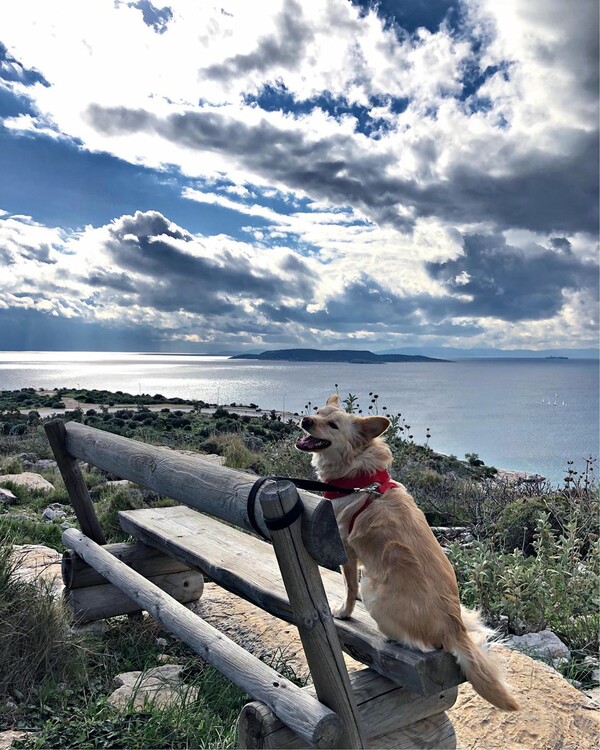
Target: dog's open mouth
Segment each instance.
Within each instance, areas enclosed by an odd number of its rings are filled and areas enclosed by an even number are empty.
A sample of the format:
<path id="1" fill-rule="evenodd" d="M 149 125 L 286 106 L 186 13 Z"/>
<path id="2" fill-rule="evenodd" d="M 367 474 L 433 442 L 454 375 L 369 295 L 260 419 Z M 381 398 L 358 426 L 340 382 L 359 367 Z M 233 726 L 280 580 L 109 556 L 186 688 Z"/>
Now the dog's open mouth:
<path id="1" fill-rule="evenodd" d="M 310 435 L 300 437 L 296 442 L 296 447 L 301 450 L 306 451 L 313 452 L 325 449 L 331 445 L 331 441 L 316 438 Z"/>

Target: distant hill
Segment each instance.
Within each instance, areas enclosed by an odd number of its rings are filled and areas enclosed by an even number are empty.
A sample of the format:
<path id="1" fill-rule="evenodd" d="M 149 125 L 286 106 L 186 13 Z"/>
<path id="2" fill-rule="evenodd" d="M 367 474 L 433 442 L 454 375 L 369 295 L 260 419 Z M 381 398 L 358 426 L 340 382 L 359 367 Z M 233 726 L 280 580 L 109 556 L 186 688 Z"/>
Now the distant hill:
<path id="1" fill-rule="evenodd" d="M 379 355 L 367 350 L 329 350 L 307 349 L 284 349 L 267 351 L 260 353 L 246 353 L 236 355 L 230 358 L 237 359 L 269 360 L 306 362 L 336 362 L 370 364 L 408 362 L 437 362 L 450 361 L 418 355 L 389 354 Z"/>
<path id="2" fill-rule="evenodd" d="M 539 350 L 525 349 L 473 348 L 433 347 L 424 347 L 404 347 L 400 350 L 394 348 L 381 350 L 377 353 L 384 355 L 394 354 L 400 351 L 404 354 L 415 355 L 425 355 L 437 358 L 455 359 L 474 358 L 480 359 L 491 358 L 529 358 L 542 359 L 557 358 L 582 359 L 599 359 L 599 350 L 594 348 L 582 349 L 543 349 Z"/>

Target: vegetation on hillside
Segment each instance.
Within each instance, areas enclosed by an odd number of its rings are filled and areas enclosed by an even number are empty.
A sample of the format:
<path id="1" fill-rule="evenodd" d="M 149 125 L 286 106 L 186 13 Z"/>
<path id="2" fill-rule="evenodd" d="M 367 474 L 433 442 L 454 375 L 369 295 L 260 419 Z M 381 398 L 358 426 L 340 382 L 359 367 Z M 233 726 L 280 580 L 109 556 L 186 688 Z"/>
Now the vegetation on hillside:
<path id="1" fill-rule="evenodd" d="M 66 636 L 65 615 L 48 593 L 16 580 L 7 552 L 13 543 L 43 543 L 62 551 L 61 523 L 76 524 L 63 482 L 51 464 L 38 461 L 52 458 L 38 410 L 3 393 L 0 411 L 0 474 L 34 470 L 53 482 L 54 492 L 44 494 L 8 484 L 16 499 L 0 508 L 0 728 L 28 728 L 39 732 L 25 743 L 29 747 L 215 747 L 235 745 L 234 719 L 245 697 L 211 669 L 202 666 L 187 648 L 166 634 L 168 653 L 185 660 L 191 683 L 199 687 L 205 700 L 176 711 L 148 707 L 148 712 L 116 712 L 105 702 L 116 672 L 155 666 L 159 650 L 155 642 L 160 626 L 115 617 L 106 636 L 89 641 Z M 389 414 L 376 394 L 370 394 L 364 413 L 387 414 L 393 424 L 387 435 L 394 457 L 392 475 L 408 487 L 433 527 L 462 527 L 461 539 L 445 545 L 455 568 L 464 604 L 479 607 L 490 624 L 515 634 L 550 628 L 571 648 L 572 659 L 560 669 L 570 678 L 589 686 L 598 649 L 600 560 L 598 520 L 599 496 L 592 458 L 581 468 L 568 463 L 563 484 L 558 488 L 542 480 L 520 481 L 499 474 L 471 452 L 464 460 L 435 453 L 428 445 L 416 445 L 409 422 L 401 414 Z M 293 447 L 299 430 L 295 422 L 272 412 L 258 416 L 240 415 L 221 407 L 207 410 L 200 401 L 189 412 L 167 406 L 155 410 L 140 402 L 133 408 L 107 409 L 110 394 L 103 392 L 104 407 L 71 410 L 65 418 L 147 442 L 222 455 L 227 466 L 256 473 L 314 478 L 309 456 Z M 172 502 L 140 487 L 112 485 L 104 472 L 85 465 L 82 470 L 109 542 L 127 539 L 118 522 L 118 510 Z M 42 511 L 53 502 L 66 514 L 53 522 L 42 520 Z M 348 394 L 344 404 L 349 411 L 363 413 L 355 395 Z M 311 413 L 315 407 L 308 402 L 304 412 Z"/>

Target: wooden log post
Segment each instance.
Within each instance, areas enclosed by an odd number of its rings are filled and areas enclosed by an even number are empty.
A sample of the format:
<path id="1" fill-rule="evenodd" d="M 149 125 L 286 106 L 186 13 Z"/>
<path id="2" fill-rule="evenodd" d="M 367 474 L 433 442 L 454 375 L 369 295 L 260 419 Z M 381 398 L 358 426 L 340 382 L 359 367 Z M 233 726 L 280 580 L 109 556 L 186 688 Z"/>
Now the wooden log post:
<path id="1" fill-rule="evenodd" d="M 127 542 L 104 545 L 104 549 L 113 555 L 146 578 L 173 573 L 177 573 L 195 570 L 187 564 L 177 560 L 141 542 Z M 72 550 L 66 550 L 63 554 L 61 566 L 62 578 L 65 588 L 70 589 L 86 588 L 108 583 L 106 579 Z"/>
<path id="2" fill-rule="evenodd" d="M 87 462 L 123 478 L 140 484 L 161 494 L 248 531 L 255 531 L 248 515 L 248 496 L 257 477 L 224 467 L 202 459 L 185 455 L 170 449 L 147 444 L 70 421 L 64 427 L 66 434 L 66 446 L 70 456 Z M 304 544 L 312 557 L 326 567 L 335 568 L 347 560 L 330 502 L 308 492 L 300 492 L 305 508 L 301 524 L 301 531 Z M 268 538 L 269 533 L 264 523 L 260 503 L 256 502 L 256 524 Z M 258 499 L 264 490 L 262 486 L 258 492 Z"/>
<path id="3" fill-rule="evenodd" d="M 454 705 L 458 691 L 457 687 L 426 698 L 410 691 L 381 676 L 373 670 L 369 668 L 353 672 L 349 676 L 365 735 L 369 741 L 385 737 L 429 717 L 438 715 Z M 279 720 L 264 703 L 254 701 L 244 706 L 238 718 L 238 734 L 241 746 L 248 748 L 273 749 L 304 748 L 304 742 Z M 316 696 L 314 684 L 302 689 Z"/>
<path id="4" fill-rule="evenodd" d="M 77 624 L 82 624 L 119 615 L 131 614 L 143 611 L 141 605 L 111 583 L 106 583 L 83 588 L 65 589 L 64 600 L 70 613 Z M 178 602 L 185 603 L 196 601 L 202 596 L 204 585 L 204 578 L 202 574 L 196 571 L 187 571 L 170 573 L 148 577 L 149 581 L 161 589 Z"/>
<path id="5" fill-rule="evenodd" d="M 206 661 L 255 698 L 265 703 L 284 723 L 295 731 L 307 744 L 319 747 L 334 747 L 338 743 L 342 728 L 340 718 L 332 711 L 245 650 L 164 592 L 76 529 L 67 529 L 63 534 L 63 544 L 73 549 L 112 583 L 123 591 L 169 630 L 187 644 Z"/>
<path id="6" fill-rule="evenodd" d="M 336 712 L 342 721 L 344 730 L 336 747 L 349 748 L 365 748 L 366 743 L 360 723 L 358 712 L 337 634 L 317 564 L 306 551 L 302 538 L 300 520 L 302 504 L 296 489 L 290 482 L 280 481 L 268 484 L 261 496 L 263 515 L 271 532 L 272 542 L 309 666 L 318 700 Z"/>
<path id="7" fill-rule="evenodd" d="M 75 458 L 69 454 L 66 444 L 66 429 L 65 424 L 60 418 L 46 423 L 44 428 L 68 493 L 69 499 L 79 523 L 80 527 L 84 534 L 99 544 L 106 544 L 106 540 L 97 517 L 91 498 L 80 469 Z"/>

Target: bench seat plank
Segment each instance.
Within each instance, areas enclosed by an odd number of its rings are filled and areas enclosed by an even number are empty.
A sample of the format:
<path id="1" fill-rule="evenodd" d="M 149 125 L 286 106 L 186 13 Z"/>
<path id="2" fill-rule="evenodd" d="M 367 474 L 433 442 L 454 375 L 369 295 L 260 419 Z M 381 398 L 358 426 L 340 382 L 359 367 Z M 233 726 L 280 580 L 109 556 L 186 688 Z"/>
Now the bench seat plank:
<path id="1" fill-rule="evenodd" d="M 137 539 L 199 569 L 221 586 L 285 621 L 295 622 L 272 546 L 261 540 L 184 506 L 153 508 L 119 512 L 121 527 Z M 354 658 L 410 690 L 426 696 L 439 693 L 463 682 L 464 678 L 453 657 L 439 650 L 423 653 L 389 642 L 379 631 L 361 602 L 357 602 L 355 612 L 350 620 L 334 620 L 343 649 Z M 321 568 L 321 574 L 329 601 L 338 603 L 344 596 L 344 584 L 340 574 Z"/>

